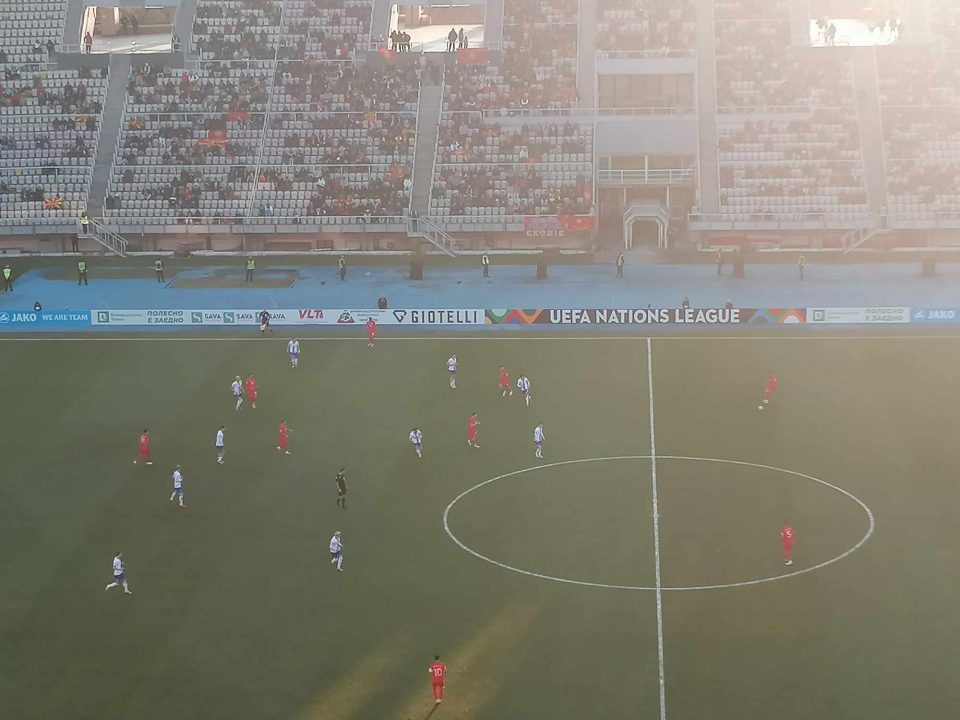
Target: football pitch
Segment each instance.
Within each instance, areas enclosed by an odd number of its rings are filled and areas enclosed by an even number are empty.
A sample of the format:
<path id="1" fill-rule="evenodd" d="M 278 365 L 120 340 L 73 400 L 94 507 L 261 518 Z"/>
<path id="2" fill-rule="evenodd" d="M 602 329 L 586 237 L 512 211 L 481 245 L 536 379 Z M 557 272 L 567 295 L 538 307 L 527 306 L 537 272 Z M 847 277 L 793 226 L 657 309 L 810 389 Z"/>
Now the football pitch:
<path id="1" fill-rule="evenodd" d="M 364 337 L 305 337 L 300 368 L 291 369 L 280 333 L 275 338 L 113 337 L 0 341 L 0 467 L 0 717 L 13 719 L 404 720 L 463 718 L 482 720 L 920 718 L 953 718 L 960 690 L 953 678 L 958 657 L 957 407 L 960 337 L 721 337 L 387 336 L 369 350 Z M 499 394 L 496 372 L 501 365 L 532 380 L 532 403 Z M 235 411 L 229 383 L 252 372 L 259 382 L 258 408 Z M 446 700 L 435 709 L 426 670 L 436 653 L 448 664 Z M 105 590 L 115 552 L 122 551 L 132 596 Z M 787 523 L 797 531 L 792 567 L 783 563 L 778 530 Z M 150 429 L 154 465 L 133 465 L 139 433 Z M 331 567 L 327 545 L 335 530 L 343 532 L 344 572 Z M 170 502 L 171 471 L 183 466 L 185 510 Z M 770 370 L 780 382 L 769 409 L 757 409 Z M 475 411 L 480 422 L 479 449 L 466 444 L 466 420 Z M 346 467 L 347 509 L 337 507 L 334 476 Z M 290 425 L 290 456 L 275 451 L 280 421 Z M 414 425 L 424 432 L 424 458 L 418 459 L 407 439 Z M 217 465 L 213 436 L 225 425 L 225 464 Z M 544 460 L 534 458 L 533 429 L 543 423 Z M 457 389 L 448 387 L 446 359 L 458 356 Z"/>

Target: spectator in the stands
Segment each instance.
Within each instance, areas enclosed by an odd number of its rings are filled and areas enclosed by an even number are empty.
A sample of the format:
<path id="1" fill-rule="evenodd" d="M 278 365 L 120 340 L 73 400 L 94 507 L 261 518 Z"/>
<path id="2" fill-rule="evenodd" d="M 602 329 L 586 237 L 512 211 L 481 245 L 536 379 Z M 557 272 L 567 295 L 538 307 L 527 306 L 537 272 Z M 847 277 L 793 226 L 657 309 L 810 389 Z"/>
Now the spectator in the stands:
<path id="1" fill-rule="evenodd" d="M 458 38 L 458 34 L 456 28 L 451 28 L 447 36 L 447 44 L 446 48 L 447 52 L 451 52 L 455 50 Z"/>
<path id="2" fill-rule="evenodd" d="M 92 50 L 93 38 L 90 32 L 88 31 L 83 38 L 84 50 L 86 54 L 90 54 Z"/>

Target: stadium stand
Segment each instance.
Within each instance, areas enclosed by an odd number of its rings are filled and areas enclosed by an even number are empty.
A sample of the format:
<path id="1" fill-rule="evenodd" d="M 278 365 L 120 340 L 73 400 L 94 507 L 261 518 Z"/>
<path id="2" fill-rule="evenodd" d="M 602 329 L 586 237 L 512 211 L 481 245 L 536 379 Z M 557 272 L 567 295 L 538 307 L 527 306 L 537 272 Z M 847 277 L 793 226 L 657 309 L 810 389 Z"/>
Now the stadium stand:
<path id="1" fill-rule="evenodd" d="M 13 63 L 27 64 L 45 61 L 58 50 L 61 41 L 67 5 L 66 0 L 37 0 L 28 4 L 20 0 L 0 0 L 0 64 Z"/>
<path id="2" fill-rule="evenodd" d="M 506 126 L 497 123 L 485 124 L 481 113 L 446 113 L 441 121 L 437 164 L 435 168 L 431 210 L 432 215 L 473 217 L 588 214 L 592 204 L 592 126 L 566 122 L 562 124 L 530 123 Z"/>
<path id="3" fill-rule="evenodd" d="M 369 0 L 287 0 L 284 9 L 284 29 L 280 57 L 284 59 L 346 59 L 354 56 L 356 52 L 369 46 L 371 17 L 373 3 Z"/>
<path id="4" fill-rule="evenodd" d="M 84 211 L 92 175 L 107 81 L 105 75 L 92 77 L 87 70 L 17 71 L 8 67 L 0 93 L 0 217 L 14 224 L 73 225 L 80 213 Z"/>
<path id="5" fill-rule="evenodd" d="M 650 3 L 640 4 L 632 0 L 598 0 L 597 5 L 598 20 L 597 25 L 598 49 L 606 51 L 640 51 L 667 54 L 673 51 L 688 51 L 694 48 L 696 40 L 696 8 L 692 0 L 682 0 L 676 3 Z"/>
<path id="6" fill-rule="evenodd" d="M 878 59 L 887 178 L 889 215 L 913 219 L 945 213 L 960 213 L 960 63 L 960 54 L 930 48 L 903 47 L 891 48 Z"/>
<path id="7" fill-rule="evenodd" d="M 193 28 L 193 46 L 200 58 L 206 60 L 276 60 L 281 33 L 281 19 L 283 3 L 279 0 L 198 0 Z"/>

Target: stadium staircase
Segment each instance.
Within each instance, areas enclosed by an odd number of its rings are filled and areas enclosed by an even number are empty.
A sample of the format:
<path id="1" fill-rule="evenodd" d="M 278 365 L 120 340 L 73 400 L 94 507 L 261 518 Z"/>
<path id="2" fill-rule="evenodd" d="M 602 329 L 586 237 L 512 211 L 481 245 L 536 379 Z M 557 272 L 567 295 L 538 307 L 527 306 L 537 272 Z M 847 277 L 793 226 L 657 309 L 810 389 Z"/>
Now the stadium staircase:
<path id="1" fill-rule="evenodd" d="M 419 96 L 411 205 L 411 209 L 420 216 L 428 214 L 431 193 L 434 165 L 436 159 L 440 117 L 442 108 L 443 86 L 439 85 L 421 85 Z"/>
<path id="2" fill-rule="evenodd" d="M 193 25 L 196 13 L 197 0 L 180 0 L 177 7 L 174 22 L 173 33 L 179 36 L 181 42 L 181 46 L 180 50 L 185 60 L 194 61 L 198 60 L 198 56 L 194 52 L 191 40 L 193 33 Z"/>
<path id="3" fill-rule="evenodd" d="M 626 210 L 623 216 L 623 227 L 624 249 L 628 251 L 634 249 L 633 230 L 636 223 L 641 221 L 656 222 L 658 226 L 658 250 L 668 249 L 668 234 L 670 219 L 667 209 L 659 201 L 635 202 Z"/>
<path id="4" fill-rule="evenodd" d="M 498 49 L 502 47 L 504 14 L 504 0 L 487 0 L 486 4 L 484 26 L 484 44 L 487 48 Z"/>
<path id="5" fill-rule="evenodd" d="M 385 39 L 389 37 L 390 30 L 393 12 L 393 4 L 392 0 L 374 0 L 372 13 L 371 30 L 371 39 L 376 43 L 378 38 L 381 36 Z"/>
<path id="6" fill-rule="evenodd" d="M 91 218 L 89 233 L 83 234 L 79 234 L 79 238 L 84 239 L 91 239 L 95 241 L 109 253 L 125 258 L 127 251 L 127 241 L 121 236 L 97 220 Z"/>
<path id="7" fill-rule="evenodd" d="M 68 48 L 75 48 L 79 51 L 82 41 L 82 35 L 80 31 L 86 5 L 84 0 L 68 0 L 64 21 L 61 47 Z"/>
<path id="8" fill-rule="evenodd" d="M 88 211 L 92 217 L 102 217 L 111 168 L 120 134 L 123 111 L 125 104 L 126 89 L 131 69 L 131 56 L 123 54 L 111 54 L 109 63 L 109 80 L 106 97 L 103 103 L 104 109 L 95 165 L 88 200 Z"/>
<path id="9" fill-rule="evenodd" d="M 458 246 L 457 242 L 454 237 L 450 235 L 432 220 L 426 217 L 417 216 L 407 218 L 407 237 L 423 239 L 445 254 L 451 256 L 455 256 Z"/>
<path id="10" fill-rule="evenodd" d="M 578 13 L 578 42 L 577 75 L 578 105 L 581 109 L 595 109 L 597 104 L 595 79 L 596 67 L 597 27 L 597 9 L 594 2 L 580 2 Z"/>
<path id="11" fill-rule="evenodd" d="M 697 10 L 697 93 L 699 142 L 698 165 L 698 207 L 701 214 L 714 214 L 719 212 L 719 155 L 717 121 L 717 86 L 716 81 L 714 0 L 696 0 Z"/>
<path id="12" fill-rule="evenodd" d="M 869 209 L 874 216 L 883 217 L 887 205 L 887 187 L 884 163 L 884 148 L 879 90 L 877 81 L 878 73 L 875 49 L 871 47 L 849 48 L 853 80 L 856 111 L 864 168 L 864 175 Z"/>

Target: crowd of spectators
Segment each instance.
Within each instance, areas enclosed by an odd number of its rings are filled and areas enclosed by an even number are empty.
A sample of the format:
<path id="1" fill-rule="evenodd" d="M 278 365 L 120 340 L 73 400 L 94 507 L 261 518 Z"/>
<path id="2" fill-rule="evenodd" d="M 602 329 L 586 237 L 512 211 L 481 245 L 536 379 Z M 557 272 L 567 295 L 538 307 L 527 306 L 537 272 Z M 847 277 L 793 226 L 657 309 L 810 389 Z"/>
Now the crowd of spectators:
<path id="1" fill-rule="evenodd" d="M 244 113 L 265 111 L 269 97 L 270 72 L 266 70 L 246 69 L 233 69 L 223 65 L 209 65 L 200 70 L 164 70 L 151 67 L 148 62 L 138 68 L 130 78 L 127 89 L 128 103 L 132 103 L 134 112 L 170 113 L 203 112 Z"/>
<path id="2" fill-rule="evenodd" d="M 283 3 L 279 0 L 198 0 L 193 28 L 193 41 L 197 54 L 204 60 L 275 60 L 281 33 L 280 24 Z"/>
<path id="3" fill-rule="evenodd" d="M 385 165 L 396 162 L 406 165 L 411 164 L 416 131 L 416 115 L 412 113 L 334 113 L 312 114 L 307 118 L 295 113 L 271 114 L 264 146 L 263 163 L 287 165 L 366 165 L 370 164 Z"/>
<path id="4" fill-rule="evenodd" d="M 789 19 L 761 21 L 725 21 L 716 23 L 716 60 L 718 105 L 722 113 L 727 108 L 762 107 L 796 107 L 853 106 L 852 80 L 848 56 L 806 47 L 791 46 Z"/>
<path id="5" fill-rule="evenodd" d="M 283 37 L 279 55 L 281 59 L 347 59 L 353 56 L 358 49 L 365 49 L 370 43 L 371 0 L 286 0 L 284 8 L 284 22 Z"/>
<path id="6" fill-rule="evenodd" d="M 593 127 L 567 122 L 561 124 L 551 123 L 529 123 L 514 125 L 505 125 L 498 123 L 484 123 L 481 113 L 447 113 L 442 117 L 438 140 L 439 152 L 438 161 L 443 164 L 458 163 L 520 163 L 589 162 L 592 157 Z"/>
<path id="7" fill-rule="evenodd" d="M 86 69 L 33 72 L 6 68 L 5 78 L 0 85 L 0 218 L 11 221 L 26 220 L 43 224 L 69 222 L 85 209 L 99 135 L 107 79 Z"/>
<path id="8" fill-rule="evenodd" d="M 714 15 L 716 20 L 754 20 L 789 19 L 790 13 L 789 0 L 714 0 Z"/>
<path id="9" fill-rule="evenodd" d="M 389 65 L 376 67 L 368 63 L 329 62 L 308 60 L 279 63 L 276 74 L 273 109 L 279 111 L 319 112 L 340 111 L 413 111 L 417 109 L 418 83 L 415 69 L 409 66 L 399 67 Z"/>
<path id="10" fill-rule="evenodd" d="M 667 54 L 672 51 L 686 51 L 694 48 L 696 41 L 696 7 L 693 0 L 679 0 L 675 2 L 664 2 L 638 3 L 633 0 L 597 0 L 597 49 L 608 51 L 643 51 Z"/>
<path id="11" fill-rule="evenodd" d="M 560 163 L 540 166 L 528 165 L 438 165 L 432 189 L 431 210 L 433 215 L 463 216 L 487 214 L 505 216 L 555 215 L 577 215 L 590 213 L 592 205 L 592 172 L 586 164 L 579 170 Z"/>
<path id="12" fill-rule="evenodd" d="M 937 45 L 930 47 L 894 47 L 878 57 L 879 83 L 888 195 L 888 212 L 893 215 L 924 216 L 940 212 L 960 213 L 960 67 L 956 60 L 957 52 L 944 50 Z M 954 18 L 958 23 L 954 28 L 954 48 L 960 47 L 960 18 Z"/>
<path id="13" fill-rule="evenodd" d="M 721 204 L 726 210 L 737 213 L 825 213 L 858 215 L 866 212 L 866 191 L 863 176 L 859 133 L 855 115 L 844 109 L 828 108 L 802 114 L 759 120 L 724 119 L 718 126 L 721 197 Z"/>
<path id="14" fill-rule="evenodd" d="M 456 65 L 447 70 L 446 79 L 445 110 L 496 109 L 524 110 L 565 108 L 573 106 L 577 99 L 577 80 L 578 4 L 576 0 L 518 0 L 505 4 L 502 54 L 483 65 Z"/>

